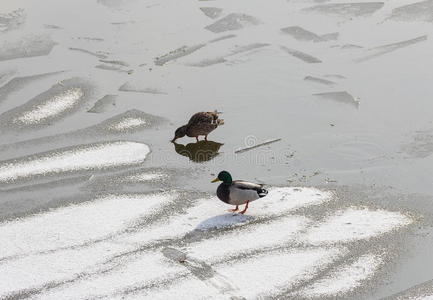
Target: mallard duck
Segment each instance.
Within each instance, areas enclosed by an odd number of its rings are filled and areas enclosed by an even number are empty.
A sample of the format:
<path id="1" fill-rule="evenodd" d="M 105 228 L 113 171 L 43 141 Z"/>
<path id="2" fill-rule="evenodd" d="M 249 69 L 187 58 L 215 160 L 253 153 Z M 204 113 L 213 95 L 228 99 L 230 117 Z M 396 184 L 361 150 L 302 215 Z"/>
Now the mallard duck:
<path id="1" fill-rule="evenodd" d="M 203 139 L 207 141 L 207 135 L 216 128 L 220 125 L 224 124 L 224 120 L 219 118 L 219 112 L 215 110 L 214 112 L 198 112 L 192 116 L 187 124 L 180 127 L 175 131 L 175 136 L 172 141 L 173 143 L 177 139 L 185 136 L 186 135 L 189 137 L 195 137 L 198 142 L 198 136 L 203 135 L 206 137 Z"/>
<path id="2" fill-rule="evenodd" d="M 221 171 L 218 175 L 218 177 L 211 182 L 223 181 L 218 187 L 217 190 L 217 195 L 220 200 L 228 204 L 236 205 L 235 209 L 231 210 L 234 212 L 238 210 L 238 205 L 246 204 L 244 209 L 239 213 L 244 214 L 248 208 L 248 203 L 258 199 L 264 197 L 268 194 L 267 190 L 263 188 L 263 185 L 240 180 L 233 181 L 231 176 L 229 172 L 225 171 Z"/>

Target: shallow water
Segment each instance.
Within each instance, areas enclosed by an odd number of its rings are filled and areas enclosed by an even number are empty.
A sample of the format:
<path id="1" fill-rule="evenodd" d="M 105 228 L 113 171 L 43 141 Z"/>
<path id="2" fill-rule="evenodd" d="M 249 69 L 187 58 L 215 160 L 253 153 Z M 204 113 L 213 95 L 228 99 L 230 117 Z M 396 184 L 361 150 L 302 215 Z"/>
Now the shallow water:
<path id="1" fill-rule="evenodd" d="M 71 298 L 97 296 L 137 298 L 175 297 L 180 293 L 189 298 L 211 295 L 288 298 L 317 297 L 364 299 L 413 295 L 419 297 L 432 294 L 433 264 L 428 250 L 432 244 L 433 206 L 433 122 L 432 118 L 433 42 L 431 35 L 431 2 L 368 2 L 276 1 L 264 7 L 262 1 L 140 1 L 134 0 L 54 1 L 4 0 L 0 11 L 0 246 L 0 269 L 3 276 L 0 298 L 7 294 L 57 299 L 69 294 Z M 226 206 L 212 197 L 217 186 L 209 182 L 223 169 L 230 171 L 234 177 L 283 188 L 276 195 L 251 205 L 248 217 L 225 214 Z M 193 112 L 220 110 L 226 123 L 210 134 L 208 143 L 184 137 L 170 144 L 175 129 L 187 122 Z M 35 229 L 34 236 L 49 244 L 45 249 L 34 240 L 7 241 L 5 225 L 15 233 Z M 170 261 L 163 253 L 164 246 L 186 253 L 187 264 Z M 260 287 L 260 271 L 255 264 L 275 275 Z M 244 270 L 258 289 L 252 289 L 235 274 Z M 80 219 L 96 217 L 98 230 Z M 218 236 L 227 241 L 227 250 L 216 244 Z M 74 224 L 69 223 L 67 210 L 75 210 Z M 285 278 L 280 278 L 297 260 L 296 268 Z M 117 219 L 110 220 L 117 207 L 122 208 Z M 86 233 L 87 238 L 72 230 L 76 226 Z M 21 271 L 33 275 L 19 281 Z M 274 234 L 277 227 L 294 229 Z M 143 264 L 156 272 L 142 273 Z M 245 235 L 242 249 L 235 241 Z M 22 225 L 39 219 L 39 226 Z M 323 200 L 328 191 L 332 191 L 332 200 Z M 288 264 L 280 268 L 276 262 L 284 259 Z M 221 249 L 212 259 L 210 249 Z M 281 140 L 255 148 L 261 142 Z M 54 261 L 50 268 L 43 268 L 47 261 Z M 55 232 L 70 225 L 71 231 Z M 365 273 L 356 271 L 366 263 Z"/>

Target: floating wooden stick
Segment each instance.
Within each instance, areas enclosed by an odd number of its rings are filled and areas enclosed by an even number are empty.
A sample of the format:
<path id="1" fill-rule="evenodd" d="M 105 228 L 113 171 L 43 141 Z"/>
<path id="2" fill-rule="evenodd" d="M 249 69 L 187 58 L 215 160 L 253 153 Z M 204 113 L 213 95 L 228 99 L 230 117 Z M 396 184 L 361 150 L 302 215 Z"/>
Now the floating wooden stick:
<path id="1" fill-rule="evenodd" d="M 259 147 L 267 145 L 272 143 L 277 142 L 281 140 L 281 138 L 276 138 L 278 139 L 275 139 L 263 142 L 256 145 L 244 148 L 239 149 L 234 152 L 236 153 L 240 153 L 248 151 Z"/>

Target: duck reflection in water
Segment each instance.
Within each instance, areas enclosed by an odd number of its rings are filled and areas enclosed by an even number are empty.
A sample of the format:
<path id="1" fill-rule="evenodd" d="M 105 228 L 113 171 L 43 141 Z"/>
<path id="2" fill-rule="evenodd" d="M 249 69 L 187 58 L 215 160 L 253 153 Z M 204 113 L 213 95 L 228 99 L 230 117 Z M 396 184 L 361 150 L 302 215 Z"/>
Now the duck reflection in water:
<path id="1" fill-rule="evenodd" d="M 195 143 L 190 143 L 186 145 L 180 144 L 173 142 L 175 147 L 175 151 L 179 154 L 187 157 L 191 160 L 195 162 L 204 162 L 210 160 L 219 154 L 218 152 L 220 148 L 223 144 L 218 142 L 210 141 L 206 141 L 202 140 Z"/>

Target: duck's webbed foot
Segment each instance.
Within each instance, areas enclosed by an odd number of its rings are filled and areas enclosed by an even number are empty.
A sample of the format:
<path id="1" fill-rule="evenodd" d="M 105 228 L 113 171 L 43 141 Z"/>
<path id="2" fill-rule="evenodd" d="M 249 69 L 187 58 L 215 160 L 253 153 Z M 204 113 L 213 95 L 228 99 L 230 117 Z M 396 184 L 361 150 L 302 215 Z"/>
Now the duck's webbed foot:
<path id="1" fill-rule="evenodd" d="M 239 212 L 242 214 L 244 214 L 248 208 L 249 201 L 247 201 L 246 205 L 243 211 Z"/>
<path id="2" fill-rule="evenodd" d="M 237 204 L 235 209 L 230 209 L 229 211 L 235 212 L 239 210 L 238 206 Z"/>
<path id="3" fill-rule="evenodd" d="M 197 135 L 196 138 L 197 143 L 199 140 Z"/>

